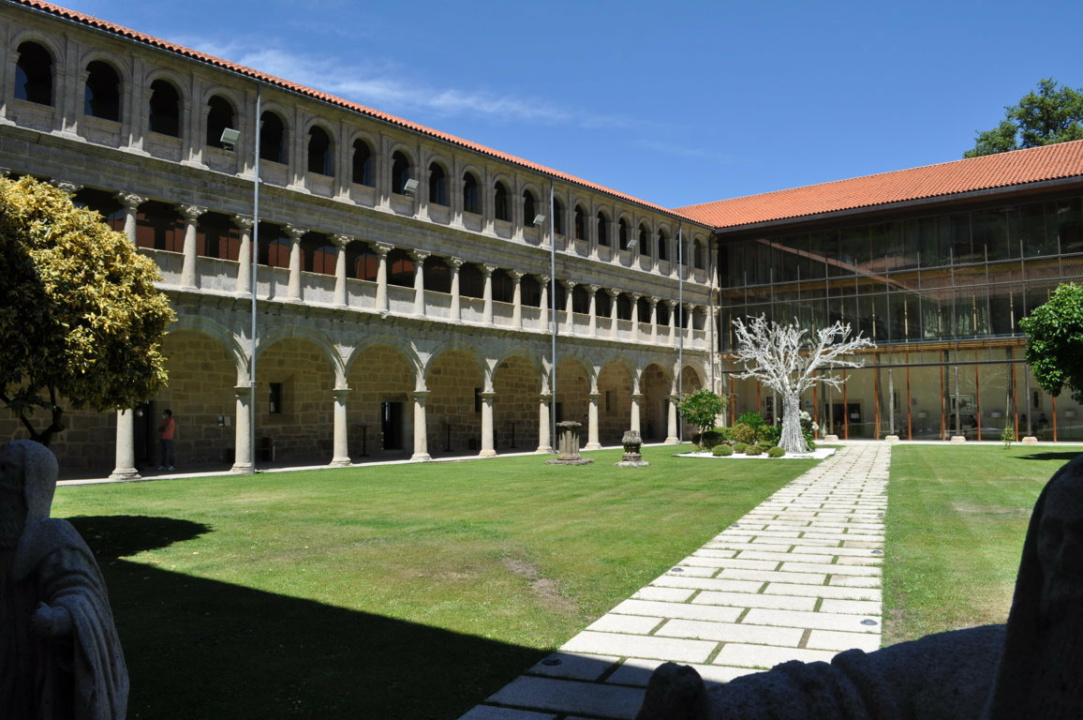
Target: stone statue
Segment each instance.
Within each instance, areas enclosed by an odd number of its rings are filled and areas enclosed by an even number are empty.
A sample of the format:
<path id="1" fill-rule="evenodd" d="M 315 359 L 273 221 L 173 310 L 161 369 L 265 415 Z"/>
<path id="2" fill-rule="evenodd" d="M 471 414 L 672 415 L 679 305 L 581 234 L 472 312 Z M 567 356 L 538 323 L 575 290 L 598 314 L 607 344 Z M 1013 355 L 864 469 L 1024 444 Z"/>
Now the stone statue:
<path id="1" fill-rule="evenodd" d="M 1050 479 L 1037 501 L 1027 533 L 1008 625 L 993 625 L 941 633 L 867 653 L 855 649 L 838 654 L 830 663 L 793 661 L 708 689 L 694 669 L 667 663 L 653 673 L 637 720 L 1034 720 L 1057 720 L 1083 717 L 1083 678 L 1079 671 L 1083 657 L 1083 455 L 1066 465 Z"/>
<path id="2" fill-rule="evenodd" d="M 0 621 L 0 718 L 36 720 L 120 720 L 126 716 L 128 677 L 103 578 L 92 553 L 70 522 L 49 517 L 58 474 L 56 459 L 48 449 L 33 441 L 19 440 L 0 446 Z"/>

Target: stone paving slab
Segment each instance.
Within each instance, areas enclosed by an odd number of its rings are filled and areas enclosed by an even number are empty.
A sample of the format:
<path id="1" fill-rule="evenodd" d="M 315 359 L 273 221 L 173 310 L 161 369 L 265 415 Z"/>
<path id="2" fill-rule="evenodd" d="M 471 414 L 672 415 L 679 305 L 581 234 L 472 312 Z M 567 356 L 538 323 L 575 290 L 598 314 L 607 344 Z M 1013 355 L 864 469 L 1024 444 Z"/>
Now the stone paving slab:
<path id="1" fill-rule="evenodd" d="M 849 444 L 794 481 L 581 632 L 555 652 L 459 720 L 633 720 L 651 672 L 668 660 L 694 666 L 707 683 L 721 683 L 790 660 L 827 661 L 838 652 L 854 648 L 870 651 L 879 647 L 882 617 L 881 569 L 890 444 L 867 442 Z"/>

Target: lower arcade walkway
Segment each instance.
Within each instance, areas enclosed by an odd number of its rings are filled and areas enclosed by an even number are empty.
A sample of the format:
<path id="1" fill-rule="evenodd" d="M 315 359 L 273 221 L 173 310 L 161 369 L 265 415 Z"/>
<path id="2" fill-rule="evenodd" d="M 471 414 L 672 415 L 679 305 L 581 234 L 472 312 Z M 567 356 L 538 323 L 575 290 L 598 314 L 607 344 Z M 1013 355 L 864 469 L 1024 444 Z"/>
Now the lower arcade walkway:
<path id="1" fill-rule="evenodd" d="M 558 651 L 462 716 L 459 720 L 632 720 L 639 709 L 650 673 L 666 660 L 694 666 L 708 683 L 720 683 L 791 660 L 828 661 L 837 653 L 854 647 L 871 652 L 881 642 L 881 580 L 890 444 L 864 442 L 841 447 L 833 456 L 801 476 L 566 643 Z"/>

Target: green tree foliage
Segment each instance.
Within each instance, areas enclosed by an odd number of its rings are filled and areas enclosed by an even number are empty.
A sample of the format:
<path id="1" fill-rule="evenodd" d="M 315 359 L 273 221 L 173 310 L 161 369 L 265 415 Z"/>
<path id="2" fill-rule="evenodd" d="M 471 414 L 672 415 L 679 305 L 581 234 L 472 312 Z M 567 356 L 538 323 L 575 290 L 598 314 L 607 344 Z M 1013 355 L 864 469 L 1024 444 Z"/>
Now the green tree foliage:
<path id="1" fill-rule="evenodd" d="M 150 397 L 168 379 L 160 346 L 167 326 L 175 318 L 166 298 L 152 283 L 161 278 L 153 261 L 138 254 L 123 234 L 110 230 L 98 213 L 75 207 L 67 193 L 27 177 L 16 180 L 0 177 L 0 401 L 18 417 L 34 440 L 47 445 L 55 433 L 64 430 L 62 401 L 75 409 L 89 407 L 97 411 L 131 408 Z M 32 416 L 36 409 L 48 413 L 48 425 L 36 430 Z"/>
<path id="2" fill-rule="evenodd" d="M 1006 106 L 1007 116 L 996 128 L 978 134 L 974 148 L 965 152 L 964 157 L 974 157 L 1074 140 L 1083 139 L 1083 88 L 1058 87 L 1054 79 L 1048 78 L 1040 81 L 1036 92 L 1031 91 L 1021 99 L 1018 105 Z"/>
<path id="3" fill-rule="evenodd" d="M 707 389 L 700 389 L 684 398 L 679 404 L 678 409 L 683 419 L 690 424 L 700 428 L 704 434 L 715 427 L 716 419 L 726 408 L 726 399 Z"/>
<path id="4" fill-rule="evenodd" d="M 1056 398 L 1066 386 L 1072 391 L 1072 397 L 1083 403 L 1083 286 L 1070 283 L 1059 286 L 1052 294 L 1048 302 L 1040 306 L 1020 321 L 1020 326 L 1027 336 L 1025 357 L 1040 386 Z"/>

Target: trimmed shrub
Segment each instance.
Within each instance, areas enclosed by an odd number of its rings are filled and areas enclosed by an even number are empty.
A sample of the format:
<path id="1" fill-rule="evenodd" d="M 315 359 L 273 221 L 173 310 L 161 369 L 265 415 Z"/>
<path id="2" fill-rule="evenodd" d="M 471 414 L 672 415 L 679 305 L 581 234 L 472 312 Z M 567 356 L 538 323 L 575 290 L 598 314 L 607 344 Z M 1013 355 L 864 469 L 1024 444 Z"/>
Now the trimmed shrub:
<path id="1" fill-rule="evenodd" d="M 750 445 L 756 443 L 758 439 L 758 431 L 756 427 L 746 423 L 738 423 L 732 429 L 732 437 L 735 442 Z"/>
<path id="2" fill-rule="evenodd" d="M 733 454 L 734 450 L 730 445 L 720 444 L 715 446 L 712 450 L 712 455 L 722 457 L 729 456 Z"/>
<path id="3" fill-rule="evenodd" d="M 736 442 L 732 448 L 734 453 L 742 454 L 746 453 L 749 447 L 746 443 Z"/>
<path id="4" fill-rule="evenodd" d="M 754 428 L 758 428 L 765 425 L 765 420 L 758 412 L 752 411 L 744 413 L 738 417 L 736 424 L 744 424 L 752 426 Z"/>
<path id="5" fill-rule="evenodd" d="M 761 446 L 757 445 L 753 445 L 748 447 L 745 452 L 746 455 L 751 456 L 757 456 L 763 454 L 763 450 Z"/>
<path id="6" fill-rule="evenodd" d="M 775 446 L 767 449 L 767 456 L 770 458 L 779 458 L 785 456 L 786 453 L 784 449 L 780 447 Z"/>
<path id="7" fill-rule="evenodd" d="M 761 441 L 755 444 L 762 452 L 767 452 L 775 446 L 770 443 Z"/>

